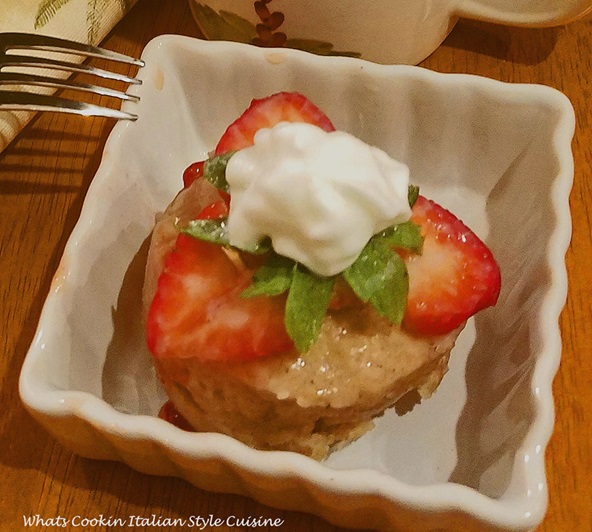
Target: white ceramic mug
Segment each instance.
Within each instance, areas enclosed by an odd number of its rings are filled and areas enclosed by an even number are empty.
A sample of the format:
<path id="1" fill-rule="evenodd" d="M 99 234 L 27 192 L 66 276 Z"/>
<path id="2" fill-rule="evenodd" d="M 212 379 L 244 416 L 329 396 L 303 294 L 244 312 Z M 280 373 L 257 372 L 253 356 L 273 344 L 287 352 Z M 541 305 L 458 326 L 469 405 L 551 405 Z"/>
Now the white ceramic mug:
<path id="1" fill-rule="evenodd" d="M 201 30 L 208 39 L 234 41 L 294 47 L 325 55 L 351 55 L 381 63 L 417 64 L 433 52 L 451 31 L 459 17 L 463 17 L 517 26 L 534 27 L 561 25 L 592 11 L 592 0 L 313 0 L 265 0 L 257 2 L 242 0 L 189 0 L 192 12 Z"/>

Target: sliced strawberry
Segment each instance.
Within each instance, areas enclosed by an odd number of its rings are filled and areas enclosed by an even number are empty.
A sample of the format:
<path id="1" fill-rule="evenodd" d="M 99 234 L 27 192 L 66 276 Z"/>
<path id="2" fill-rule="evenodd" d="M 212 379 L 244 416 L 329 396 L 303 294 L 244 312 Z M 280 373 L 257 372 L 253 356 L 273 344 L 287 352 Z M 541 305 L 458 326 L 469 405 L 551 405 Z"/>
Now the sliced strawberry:
<path id="1" fill-rule="evenodd" d="M 183 178 L 184 188 L 187 188 L 197 180 L 203 178 L 205 165 L 207 161 L 203 160 L 203 161 L 194 162 L 185 169 L 183 174 Z M 230 202 L 230 195 L 226 192 L 222 190 L 217 190 L 218 194 L 228 205 Z"/>
<path id="2" fill-rule="evenodd" d="M 306 97 L 298 93 L 281 92 L 265 98 L 252 101 L 250 107 L 234 122 L 229 126 L 221 138 L 215 150 L 215 154 L 219 155 L 229 151 L 241 149 L 252 145 L 255 134 L 259 129 L 272 127 L 282 121 L 295 122 L 303 122 L 316 125 L 327 131 L 334 131 L 334 127 L 328 117 Z"/>
<path id="3" fill-rule="evenodd" d="M 487 246 L 469 229 L 451 213 L 432 201 L 420 196 L 413 207 L 411 220 L 421 226 L 424 239 L 423 254 L 407 256 L 406 261 L 409 274 L 409 292 L 404 324 L 409 330 L 422 334 L 436 335 L 445 334 L 453 330 L 478 311 L 496 303 L 500 292 L 501 280 L 500 270 Z"/>
<path id="4" fill-rule="evenodd" d="M 159 411 L 158 417 L 170 423 L 183 430 L 188 431 L 192 431 L 194 430 L 187 420 L 181 415 L 171 401 L 166 401 L 163 405 Z"/>
<path id="5" fill-rule="evenodd" d="M 246 360 L 288 351 L 294 346 L 285 329 L 284 322 L 285 297 L 264 297 L 242 298 L 241 293 L 250 284 L 253 271 L 232 260 L 220 246 L 199 240 L 181 233 L 177 238 L 175 247 L 166 259 L 164 271 L 159 278 L 157 291 L 150 308 L 147 321 L 147 334 L 148 346 L 154 357 L 177 357 L 182 358 L 197 357 L 203 360 L 222 360 L 229 361 Z"/>
<path id="6" fill-rule="evenodd" d="M 201 219 L 215 219 L 224 218 L 228 216 L 229 212 L 229 201 L 222 199 L 205 206 L 196 218 Z"/>
<path id="7" fill-rule="evenodd" d="M 329 309 L 334 310 L 339 310 L 347 308 L 363 306 L 363 303 L 343 277 L 339 276 L 336 280 L 333 288 L 333 292 L 329 304 Z"/>
<path id="8" fill-rule="evenodd" d="M 188 188 L 192 183 L 203 176 L 205 163 L 207 161 L 199 161 L 193 163 L 186 168 L 183 174 L 183 178 L 184 188 Z"/>

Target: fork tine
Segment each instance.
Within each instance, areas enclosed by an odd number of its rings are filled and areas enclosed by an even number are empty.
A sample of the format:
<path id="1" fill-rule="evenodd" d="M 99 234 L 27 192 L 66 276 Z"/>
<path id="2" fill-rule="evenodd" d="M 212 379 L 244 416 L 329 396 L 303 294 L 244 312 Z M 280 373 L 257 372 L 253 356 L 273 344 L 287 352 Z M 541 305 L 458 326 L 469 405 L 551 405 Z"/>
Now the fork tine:
<path id="1" fill-rule="evenodd" d="M 11 32 L 13 33 L 0 33 L 0 54 L 12 49 L 35 50 L 41 50 L 68 53 L 90 57 L 104 58 L 141 67 L 145 65 L 144 61 L 127 56 L 123 54 L 84 44 L 53 37 L 35 34 L 19 33 Z"/>
<path id="2" fill-rule="evenodd" d="M 33 111 L 54 111 L 89 116 L 100 116 L 118 119 L 137 120 L 137 115 L 123 111 L 79 101 L 33 92 L 5 90 L 11 86 L 19 86 L 38 87 L 72 89 L 137 102 L 140 97 L 118 90 L 59 77 L 24 73 L 23 68 L 38 68 L 56 70 L 68 73 L 90 74 L 108 80 L 113 80 L 131 84 L 142 84 L 141 80 L 136 78 L 72 61 L 55 59 L 32 53 L 33 57 L 27 56 L 26 50 L 67 53 L 87 57 L 96 57 L 142 67 L 144 62 L 122 54 L 83 44 L 62 39 L 34 34 L 16 33 L 0 33 L 0 90 L 0 111 L 26 110 Z M 16 71 L 2 70 L 10 67 L 20 69 Z"/>
<path id="3" fill-rule="evenodd" d="M 77 64 L 40 57 L 29 57 L 9 54 L 4 56 L 4 59 L 0 65 L 0 68 L 9 67 L 23 67 L 46 68 L 71 72 L 91 74 L 102 78 L 119 81 L 132 84 L 142 84 L 141 80 L 124 75 L 97 68 L 84 64 Z"/>
<path id="4" fill-rule="evenodd" d="M 139 97 L 135 95 L 131 95 L 124 92 L 100 86 L 75 82 L 68 79 L 62 79 L 46 76 L 40 76 L 31 74 L 13 73 L 5 73 L 0 71 L 0 86 L 5 85 L 19 85 L 40 86 L 53 88 L 72 89 L 88 92 L 120 99 L 120 100 L 139 101 Z"/>
<path id="5" fill-rule="evenodd" d="M 61 112 L 87 116 L 97 116 L 135 121 L 138 117 L 137 115 L 118 110 L 86 103 L 45 95 L 13 91 L 6 91 L 2 90 L 0 93 L 0 109 L 13 111 L 17 110 Z"/>

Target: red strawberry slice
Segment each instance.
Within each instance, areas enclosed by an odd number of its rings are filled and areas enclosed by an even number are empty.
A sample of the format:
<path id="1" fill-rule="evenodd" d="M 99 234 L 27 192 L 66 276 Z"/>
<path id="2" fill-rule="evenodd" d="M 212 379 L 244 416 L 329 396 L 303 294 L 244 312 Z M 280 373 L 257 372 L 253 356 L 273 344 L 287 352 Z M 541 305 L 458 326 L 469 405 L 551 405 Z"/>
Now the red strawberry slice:
<path id="1" fill-rule="evenodd" d="M 195 162 L 190 165 L 184 170 L 183 177 L 184 188 L 188 188 L 190 186 L 196 181 L 204 176 L 205 165 L 207 161 L 206 160 Z M 230 202 L 230 195 L 226 192 L 222 190 L 217 190 L 218 194 L 228 205 Z"/>
<path id="2" fill-rule="evenodd" d="M 406 262 L 409 275 L 409 292 L 404 324 L 407 329 L 422 334 L 433 335 L 446 334 L 459 326 L 466 320 L 480 310 L 493 305 L 497 302 L 501 285 L 501 277 L 499 268 L 487 246 L 469 229 L 451 213 L 434 202 L 419 196 L 413 208 L 411 220 L 421 226 L 424 239 L 423 254 L 406 257 Z"/>
<path id="3" fill-rule="evenodd" d="M 150 308 L 147 321 L 147 334 L 148 346 L 154 357 L 175 357 L 182 358 L 197 357 L 203 360 L 246 360 L 286 352 L 294 347 L 284 327 L 285 297 L 264 297 L 242 298 L 241 293 L 250 283 L 253 272 L 230 258 L 220 246 L 199 240 L 181 233 L 177 238 L 175 247 L 166 259 L 164 271 L 159 278 L 157 291 Z"/>
<path id="4" fill-rule="evenodd" d="M 208 205 L 204 207 L 196 218 L 204 220 L 209 219 L 218 219 L 227 217 L 229 212 L 229 201 L 222 199 Z"/>
<path id="5" fill-rule="evenodd" d="M 184 188 L 188 188 L 193 182 L 202 177 L 204 172 L 204 168 L 206 161 L 199 161 L 193 163 L 186 168 L 183 174 L 183 178 Z"/>
<path id="6" fill-rule="evenodd" d="M 189 423 L 178 411 L 171 401 L 166 401 L 162 406 L 158 413 L 158 417 L 174 425 L 182 430 L 189 431 L 194 431 L 193 427 Z"/>
<path id="7" fill-rule="evenodd" d="M 265 98 L 253 100 L 249 108 L 236 120 L 226 130 L 215 149 L 215 154 L 219 155 L 230 151 L 252 146 L 255 133 L 260 129 L 272 127 L 282 121 L 295 122 L 303 122 L 316 125 L 329 132 L 335 129 L 328 117 L 306 97 L 298 93 L 281 92 Z"/>

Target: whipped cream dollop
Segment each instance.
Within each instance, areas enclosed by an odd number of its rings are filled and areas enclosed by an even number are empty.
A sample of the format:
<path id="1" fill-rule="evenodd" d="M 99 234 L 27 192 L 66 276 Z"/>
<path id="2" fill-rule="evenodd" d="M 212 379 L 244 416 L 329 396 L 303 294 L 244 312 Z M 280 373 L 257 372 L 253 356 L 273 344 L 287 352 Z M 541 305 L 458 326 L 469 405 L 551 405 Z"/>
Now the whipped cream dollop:
<path id="1" fill-rule="evenodd" d="M 408 199 L 409 171 L 407 166 L 389 157 L 385 152 L 341 131 L 327 132 L 311 124 L 283 122 L 269 129 L 261 129 L 256 133 L 253 146 L 241 150 L 231 157 L 226 168 L 226 178 L 230 186 L 231 201 L 227 229 L 230 244 L 240 248 L 250 248 L 266 237 L 270 237 L 274 250 L 279 254 L 293 259 L 319 275 L 330 276 L 341 272 L 352 264 L 373 235 L 395 224 L 407 221 L 411 214 Z"/>

